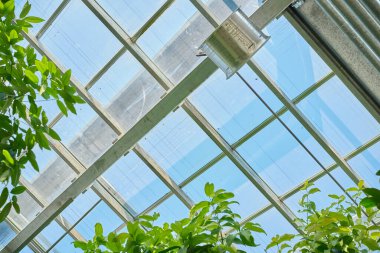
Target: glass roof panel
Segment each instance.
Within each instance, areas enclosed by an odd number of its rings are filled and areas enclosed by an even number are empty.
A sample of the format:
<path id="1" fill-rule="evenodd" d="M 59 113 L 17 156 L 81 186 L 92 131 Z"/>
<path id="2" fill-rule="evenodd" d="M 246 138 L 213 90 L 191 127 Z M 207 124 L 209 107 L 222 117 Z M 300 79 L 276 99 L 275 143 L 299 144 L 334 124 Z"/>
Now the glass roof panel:
<path id="1" fill-rule="evenodd" d="M 304 113 L 313 123 L 326 138 L 336 149 L 340 154 L 345 155 L 352 151 L 356 148 L 368 141 L 380 133 L 380 126 L 363 106 L 352 94 L 336 76 L 329 80 L 329 81 L 306 98 L 306 99 L 299 103 L 299 107 Z"/>
<path id="2" fill-rule="evenodd" d="M 269 184 L 276 193 L 283 193 L 289 190 L 312 175 L 320 169 L 316 163 L 278 121 L 274 121 L 248 140 L 238 148 L 239 152 L 259 175 Z"/>
<path id="3" fill-rule="evenodd" d="M 154 106 L 160 99 L 164 93 L 164 90 L 158 83 L 128 51 L 122 55 L 100 79 L 89 89 L 89 93 L 95 97 L 107 110 L 113 118 L 117 120 L 126 131 L 128 130 Z"/>
<path id="4" fill-rule="evenodd" d="M 190 1 L 182 0 L 176 0 L 159 18 L 140 38 L 137 43 L 145 52 L 149 57 L 153 59 L 158 52 L 167 44 L 186 23 L 187 21 L 196 11 L 195 7 L 191 3 Z"/>
<path id="5" fill-rule="evenodd" d="M 4 248 L 14 237 L 16 234 L 11 228 L 9 224 L 7 222 L 3 222 L 1 223 L 0 224 L 0 250 Z"/>
<path id="6" fill-rule="evenodd" d="M 107 170 L 103 175 L 103 176 L 111 185 L 124 199 L 135 211 L 139 213 L 143 211 L 168 192 L 170 191 L 134 152 L 130 152 L 125 156 L 120 159 Z"/>
<path id="7" fill-rule="evenodd" d="M 43 230 L 37 235 L 36 239 L 42 247 L 46 250 L 50 248 L 63 234 L 64 236 L 65 230 L 55 221 L 53 221 Z"/>
<path id="8" fill-rule="evenodd" d="M 93 238 L 94 232 L 94 227 L 96 223 L 101 223 L 103 226 L 104 234 L 108 234 L 116 229 L 118 225 L 122 223 L 121 219 L 112 211 L 108 205 L 102 201 L 97 204 L 95 208 L 82 219 L 75 227 L 76 231 L 78 231 L 83 238 L 87 240 Z"/>
<path id="9" fill-rule="evenodd" d="M 84 165 L 88 166 L 109 147 L 110 147 L 117 136 L 115 132 L 102 120 L 88 104 L 81 104 L 76 107 L 77 114 L 71 114 L 67 117 L 64 117 L 55 124 L 53 128 L 60 136 L 62 140 L 61 141 Z M 97 133 L 103 133 L 100 135 Z"/>
<path id="10" fill-rule="evenodd" d="M 20 230 L 24 228 L 29 222 L 33 220 L 42 209 L 41 205 L 39 205 L 27 191 L 22 194 L 18 196 L 18 203 L 20 207 L 21 212 L 18 214 L 12 209 L 8 217 L 16 227 L 16 228 Z"/>
<path id="11" fill-rule="evenodd" d="M 169 115 L 162 121 L 150 132 L 142 139 L 139 143 L 148 154 L 178 183 L 182 181 L 204 165 L 210 160 L 220 153 L 219 148 L 212 141 L 196 124 L 186 113 L 183 109 L 179 109 Z"/>
<path id="12" fill-rule="evenodd" d="M 204 185 L 208 182 L 215 184 L 215 189 L 224 189 L 235 194 L 234 200 L 238 201 L 241 204 L 232 206 L 234 211 L 240 214 L 243 219 L 263 207 L 263 206 L 269 202 L 239 170 L 228 158 L 223 158 L 223 159 L 199 176 L 184 188 L 185 192 L 197 203 L 207 198 L 204 193 Z"/>
<path id="13" fill-rule="evenodd" d="M 161 6 L 166 0 L 154 0 L 134 1 L 112 0 L 97 0 L 104 8 L 124 29 L 127 33 L 131 36 L 139 30 L 149 19 Z"/>
<path id="14" fill-rule="evenodd" d="M 221 134 L 230 144 L 234 143 L 256 127 L 271 115 L 269 111 L 246 86 L 240 78 L 235 75 L 226 81 L 225 75 L 222 71 L 218 71 L 213 75 L 200 87 L 191 95 L 190 100 L 197 108 Z M 255 80 L 254 87 L 264 96 L 268 97 L 270 92 L 251 70 L 249 78 Z M 275 109 L 279 109 L 282 104 L 277 100 L 273 98 L 273 103 L 269 104 Z"/>
<path id="15" fill-rule="evenodd" d="M 358 155 L 349 160 L 348 162 L 353 169 L 362 177 L 369 186 L 379 188 L 380 186 L 379 179 L 374 176 L 380 167 L 380 162 L 378 158 L 380 153 L 380 142 L 378 142 L 372 146 Z"/>
<path id="16" fill-rule="evenodd" d="M 74 247 L 73 243 L 71 243 L 75 240 L 69 235 L 66 235 L 63 239 L 59 241 L 59 243 L 49 252 L 56 253 L 64 253 L 68 252 L 73 253 L 81 253 L 84 251 L 80 249 Z"/>
<path id="17" fill-rule="evenodd" d="M 159 226 L 166 222 L 172 222 L 188 217 L 189 210 L 187 208 L 177 197 L 173 195 L 166 200 L 158 206 L 152 211 L 150 212 L 151 216 L 155 211 L 161 215 L 155 223 L 155 225 Z"/>
<path id="18" fill-rule="evenodd" d="M 41 40 L 48 50 L 54 54 L 61 64 L 68 68 L 71 68 L 76 78 L 84 85 L 90 80 L 100 68 L 104 66 L 109 59 L 121 48 L 121 44 L 80 0 L 72 0 L 46 32 Z"/>
<path id="19" fill-rule="evenodd" d="M 283 90 L 291 99 L 295 97 L 311 85 L 319 80 L 331 71 L 329 68 L 320 58 L 295 29 L 290 24 L 283 16 L 274 20 L 263 30 L 265 34 L 271 35 L 271 39 L 252 57 L 260 64 L 262 68 L 268 72 L 270 76 Z"/>

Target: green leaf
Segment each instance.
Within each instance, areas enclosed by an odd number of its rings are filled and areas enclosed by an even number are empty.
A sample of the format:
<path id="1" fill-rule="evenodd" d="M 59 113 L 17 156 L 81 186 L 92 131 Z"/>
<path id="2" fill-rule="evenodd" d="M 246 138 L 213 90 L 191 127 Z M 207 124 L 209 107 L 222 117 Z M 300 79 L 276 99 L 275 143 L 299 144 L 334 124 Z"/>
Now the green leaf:
<path id="1" fill-rule="evenodd" d="M 21 17 L 19 18 L 24 18 L 29 12 L 31 8 L 31 4 L 27 1 L 24 5 L 22 10 L 19 16 Z"/>
<path id="2" fill-rule="evenodd" d="M 260 233 L 262 233 L 266 234 L 265 230 L 264 230 L 259 226 L 261 225 L 250 223 L 252 222 L 249 222 L 245 224 L 244 227 L 244 228 L 249 230 L 252 231 Z"/>
<path id="3" fill-rule="evenodd" d="M 17 214 L 20 214 L 20 208 L 17 202 L 16 201 L 12 201 L 12 204 Z"/>
<path id="4" fill-rule="evenodd" d="M 313 188 L 309 190 L 309 194 L 313 194 L 321 191 L 319 190 L 321 189 L 315 188 Z"/>
<path id="5" fill-rule="evenodd" d="M 24 192 L 26 189 L 24 186 L 18 186 L 14 188 L 11 190 L 12 195 L 13 194 L 16 195 L 18 195 Z"/>
<path id="6" fill-rule="evenodd" d="M 66 116 L 68 116 L 67 109 L 63 102 L 59 100 L 56 101 L 56 102 L 61 112 Z"/>
<path id="7" fill-rule="evenodd" d="M 4 221 L 7 216 L 8 216 L 10 212 L 12 207 L 12 203 L 10 202 L 8 202 L 4 207 L 0 213 L 0 223 Z"/>
<path id="8" fill-rule="evenodd" d="M 376 206 L 377 204 L 376 198 L 372 197 L 365 197 L 367 198 L 363 198 L 360 203 L 360 205 L 364 206 L 366 208 L 371 208 Z"/>
<path id="9" fill-rule="evenodd" d="M 207 196 L 212 198 L 214 195 L 214 184 L 210 183 L 206 183 L 204 189 L 204 191 L 206 195 Z"/>
<path id="10" fill-rule="evenodd" d="M 100 223 L 96 223 L 95 228 L 95 232 L 96 236 L 102 236 L 103 234 L 103 228 L 101 224 Z"/>
<path id="11" fill-rule="evenodd" d="M 62 82 L 63 86 L 65 86 L 69 85 L 70 81 L 71 74 L 71 70 L 67 70 L 62 76 Z"/>
<path id="12" fill-rule="evenodd" d="M 5 187 L 2 191 L 1 195 L 0 196 L 0 208 L 5 204 L 7 200 L 9 195 L 9 191 L 7 187 Z"/>
<path id="13" fill-rule="evenodd" d="M 52 137 L 52 138 L 56 140 L 61 141 L 61 139 L 59 135 L 51 128 L 49 128 L 48 135 Z"/>
<path id="14" fill-rule="evenodd" d="M 25 70 L 25 74 L 28 79 L 34 83 L 37 84 L 39 79 L 38 78 L 33 72 L 29 70 Z"/>
<path id="15" fill-rule="evenodd" d="M 7 161 L 12 165 L 14 164 L 14 160 L 10 154 L 7 150 L 3 150 L 2 153 Z"/>
<path id="16" fill-rule="evenodd" d="M 83 250 L 87 250 L 87 243 L 82 241 L 76 241 L 74 242 L 73 243 L 73 244 L 75 248 L 79 248 Z"/>
<path id="17" fill-rule="evenodd" d="M 29 17 L 25 17 L 24 20 L 30 23 L 40 23 L 44 21 L 45 20 L 39 17 L 33 16 L 27 16 Z"/>

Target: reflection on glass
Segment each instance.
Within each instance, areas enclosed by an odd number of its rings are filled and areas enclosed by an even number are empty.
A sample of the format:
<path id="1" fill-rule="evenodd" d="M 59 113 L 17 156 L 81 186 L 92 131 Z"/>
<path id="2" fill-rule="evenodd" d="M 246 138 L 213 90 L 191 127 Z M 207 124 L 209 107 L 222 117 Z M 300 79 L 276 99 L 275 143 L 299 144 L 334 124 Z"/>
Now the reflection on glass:
<path id="1" fill-rule="evenodd" d="M 270 76 L 282 89 L 290 98 L 297 97 L 296 96 L 330 72 L 330 70 L 327 66 L 294 28 L 289 23 L 283 16 L 278 19 L 273 20 L 264 30 L 264 33 L 270 35 L 271 39 L 255 54 L 254 58 L 264 70 L 268 72 Z"/>
<path id="2" fill-rule="evenodd" d="M 72 0 L 42 37 L 41 40 L 46 47 L 66 68 L 70 68 L 77 79 L 84 85 L 91 79 L 100 68 L 104 66 L 121 47 L 120 43 L 112 34 L 80 0 Z"/>
<path id="3" fill-rule="evenodd" d="M 337 77 L 334 77 L 298 104 L 299 108 L 325 137 L 340 154 L 345 155 L 368 141 L 380 133 L 380 126 L 364 107 L 352 94 Z"/>
<path id="4" fill-rule="evenodd" d="M 18 196 L 18 203 L 20 207 L 21 212 L 18 214 L 12 209 L 8 217 L 13 224 L 15 224 L 16 228 L 21 230 L 22 229 L 32 221 L 36 216 L 36 215 L 42 211 L 42 207 L 36 202 L 28 192 L 24 192 L 24 193 Z"/>
<path id="5" fill-rule="evenodd" d="M 106 171 L 103 176 L 112 186 L 136 212 L 140 213 L 169 191 L 167 188 L 136 154 L 131 152 L 121 158 Z"/>
<path id="6" fill-rule="evenodd" d="M 164 93 L 164 89 L 157 82 L 141 65 L 129 52 L 125 52 L 111 67 L 94 85 L 89 91 L 100 103 L 104 106 L 114 119 L 118 120 L 121 126 L 127 131 L 153 107 L 160 99 Z"/>
<path id="7" fill-rule="evenodd" d="M 216 164 L 195 179 L 188 185 L 184 189 L 191 199 L 196 203 L 206 199 L 207 198 L 204 193 L 204 186 L 207 182 L 214 183 L 216 189 L 224 189 L 235 194 L 234 200 L 238 201 L 241 204 L 232 206 L 233 210 L 241 215 L 243 219 L 259 209 L 269 202 L 267 200 L 238 169 L 228 158 L 224 158 Z"/>
<path id="8" fill-rule="evenodd" d="M 211 140 L 181 108 L 176 111 L 169 115 L 147 134 L 139 143 L 148 154 L 177 182 L 181 182 L 221 152 Z"/>
<path id="9" fill-rule="evenodd" d="M 86 166 L 90 166 L 95 160 L 98 157 L 110 146 L 111 146 L 117 135 L 113 131 L 92 109 L 88 104 L 81 104 L 76 106 L 77 115 L 71 113 L 68 117 L 64 117 L 55 124 L 53 128 L 60 136 L 63 144 L 70 149 L 71 152 Z"/>

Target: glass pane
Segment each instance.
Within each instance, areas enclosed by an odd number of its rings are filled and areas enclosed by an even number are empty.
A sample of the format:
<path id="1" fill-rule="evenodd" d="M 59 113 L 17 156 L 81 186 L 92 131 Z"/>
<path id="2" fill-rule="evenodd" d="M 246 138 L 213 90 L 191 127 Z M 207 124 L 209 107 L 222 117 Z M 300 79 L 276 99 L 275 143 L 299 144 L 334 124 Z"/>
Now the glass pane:
<path id="1" fill-rule="evenodd" d="M 153 107 L 160 99 L 164 93 L 164 89 L 159 84 L 141 65 L 129 52 L 125 52 L 111 67 L 94 85 L 88 92 L 92 95 L 105 107 L 112 117 L 119 121 L 122 127 L 127 131 Z"/>
<path id="2" fill-rule="evenodd" d="M 149 19 L 161 6 L 166 0 L 153 0 L 135 1 L 113 0 L 97 0 L 103 7 L 124 29 L 128 33 L 132 36 L 139 28 L 145 24 Z"/>
<path id="3" fill-rule="evenodd" d="M 272 37 L 254 56 L 254 58 L 264 70 L 268 72 L 271 78 L 282 88 L 286 95 L 291 98 L 295 97 L 314 83 L 319 80 L 331 71 L 328 67 L 301 36 L 283 16 L 278 19 L 273 20 L 264 30 L 264 32 Z"/>
<path id="4" fill-rule="evenodd" d="M 270 112 L 249 89 L 236 74 L 227 80 L 223 72 L 219 70 L 213 75 L 191 95 L 190 100 L 207 119 L 221 134 L 228 142 L 232 144 L 256 127 L 271 115 Z M 256 75 L 256 74 L 247 67 L 240 70 L 249 78 L 248 80 L 263 97 L 268 99 L 267 101 L 274 110 L 278 110 L 282 105 L 273 95 Z"/>
<path id="5" fill-rule="evenodd" d="M 109 206 L 102 201 L 74 228 L 82 235 L 84 239 L 88 240 L 94 237 L 94 227 L 96 223 L 101 223 L 103 226 L 104 234 L 106 235 L 116 229 L 118 225 L 122 223 L 122 221 L 112 210 Z"/>
<path id="6" fill-rule="evenodd" d="M 197 57 L 198 50 L 197 49 L 213 30 L 213 28 L 203 16 L 196 14 L 196 10 L 190 1 L 182 0 L 176 0 L 162 15 L 140 38 L 137 43 L 145 52 L 160 68 L 171 81 L 176 84 L 180 81 L 198 64 L 205 58 L 203 57 Z"/>
<path id="7" fill-rule="evenodd" d="M 2 249 L 15 237 L 16 233 L 11 229 L 10 225 L 6 222 L 1 222 L 0 225 L 0 250 Z"/>
<path id="8" fill-rule="evenodd" d="M 50 252 L 55 253 L 64 253 L 68 252 L 73 253 L 82 253 L 83 251 L 83 250 L 75 248 L 73 244 L 74 240 L 75 241 L 70 235 L 66 235 Z"/>
<path id="9" fill-rule="evenodd" d="M 135 153 L 131 152 L 121 158 L 106 171 L 103 176 L 111 185 L 124 199 L 128 204 L 132 206 L 135 211 L 141 212 L 156 201 L 161 197 L 166 194 L 169 190 Z"/>
<path id="10" fill-rule="evenodd" d="M 65 231 L 57 222 L 53 221 L 38 234 L 35 239 L 36 239 L 41 246 L 46 250 L 50 248 L 65 232 Z"/>
<path id="11" fill-rule="evenodd" d="M 96 114 L 88 104 L 81 104 L 76 106 L 77 115 L 71 113 L 68 117 L 64 117 L 55 124 L 53 128 L 61 136 L 61 141 L 85 166 L 89 166 L 109 147 L 110 147 L 117 136 L 115 132 Z"/>
<path id="12" fill-rule="evenodd" d="M 21 211 L 19 215 L 15 212 L 13 208 L 8 217 L 17 228 L 21 230 L 22 229 L 27 225 L 42 211 L 42 207 L 38 204 L 28 192 L 25 192 L 18 196 L 18 202 Z"/>
<path id="13" fill-rule="evenodd" d="M 376 172 L 380 169 L 380 162 L 379 158 L 380 150 L 380 142 L 377 142 L 376 144 L 349 160 L 348 162 L 353 169 L 364 179 L 365 183 L 372 187 L 380 188 L 379 177 L 375 176 Z"/>
<path id="14" fill-rule="evenodd" d="M 41 39 L 42 42 L 50 52 L 52 52 L 66 68 L 70 68 L 77 79 L 84 85 L 89 81 L 92 76 L 111 59 L 114 54 L 121 48 L 121 44 L 112 34 L 92 13 L 80 0 L 72 0 L 47 31 Z"/>
<path id="15" fill-rule="evenodd" d="M 345 155 L 368 141 L 380 133 L 380 126 L 364 107 L 352 94 L 338 78 L 334 77 L 298 104 L 301 110 L 316 127 L 336 149 L 340 154 Z"/>
<path id="16" fill-rule="evenodd" d="M 97 203 L 100 198 L 99 197 L 92 189 L 88 189 L 83 193 L 76 197 L 72 203 L 61 213 L 59 218 L 64 220 L 66 225 L 67 224 L 69 228 L 70 227 L 86 214 L 85 213 Z"/>
<path id="17" fill-rule="evenodd" d="M 140 144 L 147 153 L 178 183 L 182 181 L 204 165 L 221 152 L 211 140 L 182 109 L 179 109 L 168 116 L 162 121 L 141 140 Z"/>
<path id="18" fill-rule="evenodd" d="M 207 199 L 204 193 L 204 187 L 207 182 L 214 183 L 215 185 L 215 189 L 224 189 L 235 194 L 234 200 L 238 201 L 241 204 L 232 206 L 233 210 L 242 216 L 243 219 L 250 215 L 269 202 L 239 170 L 228 158 L 223 158 L 223 159 L 199 176 L 183 189 L 195 203 Z"/>
<path id="19" fill-rule="evenodd" d="M 166 222 L 170 223 L 184 218 L 188 217 L 189 210 L 187 208 L 177 197 L 173 195 L 166 200 L 152 211 L 149 213 L 152 214 L 156 212 L 160 214 L 160 215 L 159 219 L 155 222 L 155 225 L 159 226 Z"/>
<path id="20" fill-rule="evenodd" d="M 274 121 L 248 140 L 238 148 L 238 151 L 252 167 L 272 188 L 276 192 L 280 194 L 287 191 L 315 173 L 320 169 L 317 164 L 306 152 L 282 125 L 278 121 Z"/>

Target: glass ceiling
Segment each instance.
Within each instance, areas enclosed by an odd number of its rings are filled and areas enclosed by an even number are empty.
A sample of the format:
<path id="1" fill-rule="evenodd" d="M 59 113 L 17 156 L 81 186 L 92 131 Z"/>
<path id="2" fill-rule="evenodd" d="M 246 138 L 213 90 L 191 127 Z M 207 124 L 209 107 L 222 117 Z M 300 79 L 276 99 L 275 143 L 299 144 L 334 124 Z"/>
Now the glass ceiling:
<path id="1" fill-rule="evenodd" d="M 23 252 L 81 252 L 73 248 L 72 241 L 76 239 L 90 239 L 96 222 L 103 223 L 105 232 L 122 231 L 124 222 L 145 213 L 161 212 L 160 223 L 184 217 L 192 203 L 203 200 L 203 184 L 213 182 L 217 186 L 233 192 L 240 203 L 236 208 L 244 220 L 255 219 L 267 232 L 269 237 L 258 237 L 260 247 L 251 252 L 262 252 L 272 235 L 295 231 L 292 225 L 254 183 L 249 170 L 256 172 L 270 191 L 297 215 L 297 203 L 300 185 L 305 180 L 314 181 L 322 191 L 318 196 L 321 205 L 327 204 L 323 196 L 327 193 L 342 193 L 339 187 L 328 177 L 320 166 L 248 88 L 237 74 L 226 81 L 223 71 L 217 70 L 190 95 L 184 104 L 170 113 L 130 150 L 115 163 L 41 232 Z M 112 0 L 79 0 L 49 1 L 29 0 L 32 5 L 32 15 L 40 16 L 48 21 L 30 30 L 30 38 L 36 38 L 41 53 L 51 56 L 60 67 L 72 69 L 74 85 L 83 90 L 85 99 L 92 102 L 78 107 L 76 116 L 62 117 L 54 103 L 44 103 L 52 127 L 62 137 L 62 142 L 53 142 L 53 151 L 35 150 L 41 170 L 38 174 L 31 168 L 26 168 L 21 181 L 29 190 L 20 197 L 21 215 L 11 213 L 7 222 L 0 225 L 0 250 L 59 195 L 63 192 L 122 135 L 126 133 L 175 86 L 194 70 L 205 58 L 196 56 L 198 47 L 214 28 L 190 0 L 152 0 L 134 1 Z M 349 167 L 371 186 L 380 186 L 373 175 L 380 166 L 380 125 L 295 29 L 283 16 L 274 20 L 262 30 L 272 37 L 259 52 L 239 72 L 305 145 L 325 168 L 332 169 L 332 175 L 345 187 L 355 184 L 346 173 Z M 221 21 L 231 13 L 222 0 L 204 0 L 205 8 Z M 238 0 L 238 4 L 249 17 L 260 5 L 257 0 Z M 286 96 L 313 130 L 313 134 L 282 101 Z M 337 160 L 347 161 L 347 169 L 337 166 Z M 273 92 L 271 85 L 278 86 L 284 97 Z M 315 132 L 323 138 L 322 144 L 315 137 Z M 16 5 L 21 8 L 25 0 L 18 0 Z M 128 46 L 120 39 L 128 37 Z M 336 151 L 337 157 L 331 157 L 331 150 Z M 112 29 L 113 24 L 118 24 L 118 30 Z"/>

